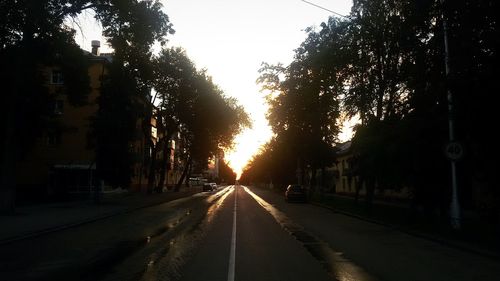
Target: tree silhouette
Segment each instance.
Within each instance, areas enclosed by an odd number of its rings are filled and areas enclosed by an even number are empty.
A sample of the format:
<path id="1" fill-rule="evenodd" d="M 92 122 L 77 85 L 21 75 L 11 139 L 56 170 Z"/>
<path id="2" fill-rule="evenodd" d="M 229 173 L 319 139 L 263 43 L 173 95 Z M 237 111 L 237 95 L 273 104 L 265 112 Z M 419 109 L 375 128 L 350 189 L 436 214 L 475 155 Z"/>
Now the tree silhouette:
<path id="1" fill-rule="evenodd" d="M 74 31 L 65 24 L 65 20 L 77 17 L 82 11 L 90 9 L 94 11 L 96 20 L 102 24 L 104 32 L 115 51 L 116 59 L 133 71 L 132 78 L 137 79 L 137 86 L 142 89 L 147 86 L 146 71 L 147 59 L 150 54 L 149 49 L 155 41 L 164 42 L 166 34 L 172 31 L 167 15 L 161 11 L 161 4 L 157 1 L 137 1 L 133 0 L 121 1 L 106 0 L 98 1 L 68 1 L 64 0 L 44 1 L 13 1 L 3 1 L 0 5 L 0 50 L 2 82 L 6 85 L 5 104 L 12 104 L 2 114 L 2 127 L 7 129 L 2 132 L 2 169 L 0 186 L 1 198 L 0 211 L 13 211 L 15 204 L 15 162 L 30 145 L 23 143 L 27 140 L 33 140 L 46 126 L 42 126 L 46 118 L 45 106 L 48 97 L 44 88 L 44 78 L 41 74 L 40 66 L 63 64 L 62 71 L 67 80 L 65 84 L 69 99 L 76 104 L 84 100 L 89 88 L 85 65 L 79 62 L 84 61 L 83 52 L 78 52 L 78 48 L 73 39 Z"/>
<path id="2" fill-rule="evenodd" d="M 245 127 L 250 125 L 248 116 L 244 110 L 234 99 L 225 97 L 223 93 L 207 74 L 204 70 L 198 71 L 182 49 L 178 48 L 162 49 L 160 54 L 156 59 L 156 78 L 154 86 L 159 98 L 159 112 L 166 131 L 163 143 L 167 141 L 173 133 L 177 132 L 181 133 L 186 150 L 184 162 L 184 169 L 178 184 L 177 189 L 187 176 L 193 161 L 205 165 L 209 158 L 218 154 L 219 150 L 230 147 L 235 136 Z"/>
<path id="3" fill-rule="evenodd" d="M 498 61 L 498 14 L 494 12 L 498 4 L 492 0 L 467 1 L 416 1 L 355 0 L 350 16 L 342 20 L 331 18 L 317 29 L 309 28 L 307 38 L 296 51 L 296 55 L 290 66 L 263 64 L 259 81 L 264 89 L 272 92 L 268 97 L 270 108 L 268 118 L 276 137 L 247 168 L 241 178 L 264 181 L 276 177 L 279 165 L 299 162 L 299 168 L 309 164 L 313 166 L 318 154 L 313 148 L 318 148 L 320 143 L 329 144 L 334 140 L 337 131 L 334 125 L 341 122 L 343 116 L 358 116 L 361 122 L 353 139 L 352 151 L 354 155 L 357 175 L 368 189 L 368 203 L 372 200 L 375 187 L 397 189 L 406 186 L 412 191 L 414 205 L 421 205 L 432 214 L 437 209 L 442 215 L 447 213 L 450 186 L 449 161 L 445 156 L 443 149 L 448 141 L 448 119 L 453 118 L 456 122 L 456 137 L 464 144 L 466 154 L 457 164 L 459 177 L 461 198 L 466 207 L 473 207 L 486 210 L 498 220 L 500 195 L 495 187 L 494 173 L 495 162 L 498 152 L 489 148 L 494 147 L 490 120 L 495 120 L 496 103 L 492 101 L 492 93 L 499 92 L 495 78 Z M 451 73 L 447 81 L 445 73 L 442 19 L 444 15 L 449 23 L 449 53 Z M 280 158 L 284 162 L 272 163 L 282 145 L 287 148 L 285 156 L 294 155 L 300 161 Z M 447 88 L 452 91 L 454 111 L 448 112 Z M 294 177 L 293 168 L 289 168 L 289 180 Z M 266 175 L 266 170 L 271 171 L 271 176 Z"/>

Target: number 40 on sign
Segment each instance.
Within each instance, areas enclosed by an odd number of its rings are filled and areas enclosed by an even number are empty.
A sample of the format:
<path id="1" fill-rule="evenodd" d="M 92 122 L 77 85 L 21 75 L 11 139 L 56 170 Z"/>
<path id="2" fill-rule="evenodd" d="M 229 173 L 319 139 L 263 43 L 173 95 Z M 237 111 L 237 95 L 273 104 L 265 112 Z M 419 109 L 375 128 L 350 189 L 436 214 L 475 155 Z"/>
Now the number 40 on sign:
<path id="1" fill-rule="evenodd" d="M 447 157 L 451 160 L 455 161 L 460 159 L 463 155 L 463 146 L 458 142 L 451 142 L 449 143 L 448 143 L 445 150 L 446 154 Z"/>

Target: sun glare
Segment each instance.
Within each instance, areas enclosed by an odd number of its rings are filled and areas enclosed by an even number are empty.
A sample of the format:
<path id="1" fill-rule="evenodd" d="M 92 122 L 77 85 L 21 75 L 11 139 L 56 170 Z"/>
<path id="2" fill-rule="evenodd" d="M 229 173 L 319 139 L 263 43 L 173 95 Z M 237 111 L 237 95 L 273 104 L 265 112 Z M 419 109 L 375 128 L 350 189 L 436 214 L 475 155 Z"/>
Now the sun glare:
<path id="1" fill-rule="evenodd" d="M 176 33 L 168 37 L 168 47 L 179 46 L 185 49 L 188 55 L 195 63 L 198 69 L 207 69 L 208 73 L 227 95 L 237 98 L 239 102 L 245 109 L 253 121 L 253 127 L 244 131 L 236 137 L 234 149 L 226 152 L 226 159 L 239 178 L 246 164 L 271 137 L 272 132 L 265 117 L 267 106 L 265 102 L 265 93 L 260 92 L 260 87 L 254 83 L 259 75 L 258 70 L 263 62 L 274 64 L 280 62 L 286 65 L 293 60 L 294 50 L 306 39 L 305 27 L 316 26 L 328 19 L 331 13 L 299 1 L 291 2 L 286 0 L 268 1 L 262 0 L 241 2 L 223 1 L 170 0 L 162 1 L 165 10 L 174 26 Z M 105 40 L 101 36 L 102 28 L 95 24 L 93 13 L 87 13 L 81 16 L 81 22 L 86 31 L 84 36 L 76 37 L 77 41 L 85 49 L 90 50 L 90 40 L 101 39 L 101 52 L 108 52 Z M 331 2 L 317 2 L 342 14 L 347 14 L 352 6 L 352 0 L 343 0 Z M 348 139 L 351 133 L 349 125 L 344 127 L 345 134 L 341 138 Z"/>
<path id="2" fill-rule="evenodd" d="M 237 175 L 237 179 L 239 179 L 245 167 L 255 154 L 257 154 L 260 148 L 269 141 L 272 135 L 272 131 L 265 119 L 258 122 L 254 122 L 254 125 L 252 129 L 248 129 L 244 131 L 236 137 L 234 148 L 225 152 L 225 159 L 233 170 Z M 340 143 L 351 140 L 353 135 L 353 126 L 360 122 L 358 118 L 352 118 L 343 122 L 341 133 L 338 135 Z M 255 123 L 265 122 L 267 124 L 255 124 Z"/>
<path id="3" fill-rule="evenodd" d="M 271 135 L 271 131 L 270 127 L 254 126 L 254 128 L 246 130 L 236 137 L 235 142 L 235 148 L 225 153 L 225 157 L 229 165 L 237 175 L 237 179 L 239 179 L 241 175 L 243 170 L 248 163 L 251 159 L 266 142 L 270 139 Z"/>

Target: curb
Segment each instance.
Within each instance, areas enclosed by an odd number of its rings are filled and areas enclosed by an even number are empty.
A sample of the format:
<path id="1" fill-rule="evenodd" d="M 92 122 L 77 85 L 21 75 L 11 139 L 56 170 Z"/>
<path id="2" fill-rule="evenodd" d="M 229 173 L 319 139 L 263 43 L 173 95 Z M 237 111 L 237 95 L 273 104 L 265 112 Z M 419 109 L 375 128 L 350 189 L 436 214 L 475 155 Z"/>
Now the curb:
<path id="1" fill-rule="evenodd" d="M 327 205 L 311 201 L 309 201 L 310 204 L 330 210 L 335 213 L 338 213 L 347 216 L 352 217 L 357 219 L 387 227 L 406 234 L 416 237 L 424 239 L 467 252 L 476 254 L 492 259 L 496 260 L 500 260 L 500 253 L 485 250 L 476 248 L 442 238 L 426 234 L 408 230 L 388 223 L 368 218 L 348 212 L 341 210 L 335 208 Z"/>

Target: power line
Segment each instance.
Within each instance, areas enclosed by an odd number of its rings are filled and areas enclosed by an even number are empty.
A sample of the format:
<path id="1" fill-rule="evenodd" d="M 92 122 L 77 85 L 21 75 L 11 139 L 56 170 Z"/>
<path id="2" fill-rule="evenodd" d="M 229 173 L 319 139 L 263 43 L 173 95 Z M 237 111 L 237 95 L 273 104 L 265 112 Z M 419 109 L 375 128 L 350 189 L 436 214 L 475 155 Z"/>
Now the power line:
<path id="1" fill-rule="evenodd" d="M 347 16 L 343 15 L 331 10 L 316 4 L 308 1 L 302 0 L 301 1 L 316 7 L 324 10 L 334 14 L 341 17 L 347 18 Z"/>

